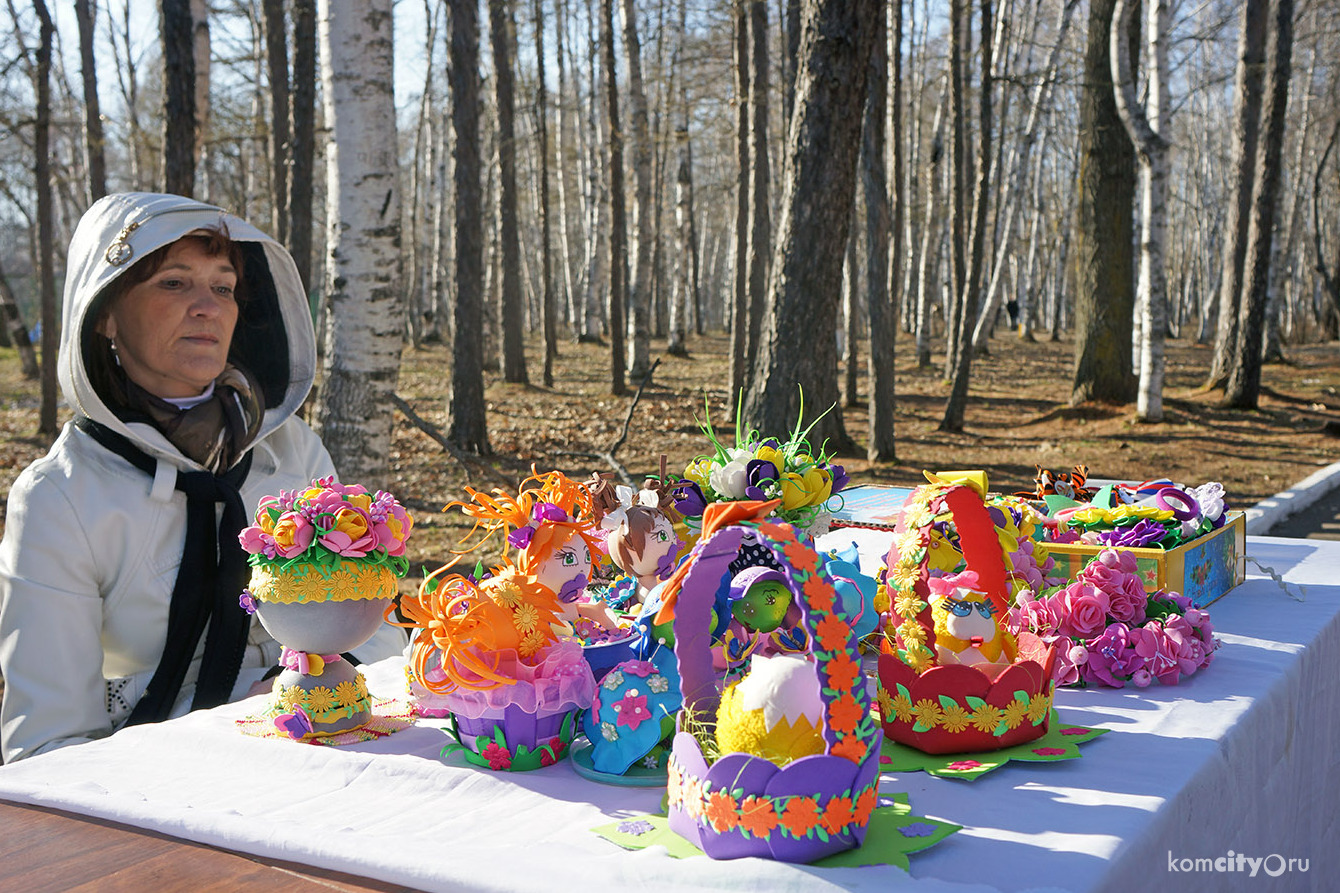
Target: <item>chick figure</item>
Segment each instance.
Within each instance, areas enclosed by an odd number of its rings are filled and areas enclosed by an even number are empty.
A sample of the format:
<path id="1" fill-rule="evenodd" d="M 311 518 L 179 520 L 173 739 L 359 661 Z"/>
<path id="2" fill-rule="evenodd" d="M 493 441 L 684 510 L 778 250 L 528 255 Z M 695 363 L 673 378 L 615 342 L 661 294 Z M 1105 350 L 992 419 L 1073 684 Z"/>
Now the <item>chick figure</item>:
<path id="1" fill-rule="evenodd" d="M 823 721 L 823 709 L 814 667 L 806 656 L 798 654 L 780 654 L 770 656 L 754 655 L 749 674 L 723 692 L 717 716 L 716 740 L 721 753 L 743 752 L 752 754 L 782 765 L 804 756 L 824 752 L 824 742 L 820 731 Z"/>
<path id="2" fill-rule="evenodd" d="M 931 595 L 929 602 L 934 623 L 938 663 L 975 665 L 1012 663 L 1018 651 L 1013 635 L 996 621 L 995 607 L 982 588 L 976 572 L 969 570 L 943 577 L 933 577 L 927 580 Z"/>

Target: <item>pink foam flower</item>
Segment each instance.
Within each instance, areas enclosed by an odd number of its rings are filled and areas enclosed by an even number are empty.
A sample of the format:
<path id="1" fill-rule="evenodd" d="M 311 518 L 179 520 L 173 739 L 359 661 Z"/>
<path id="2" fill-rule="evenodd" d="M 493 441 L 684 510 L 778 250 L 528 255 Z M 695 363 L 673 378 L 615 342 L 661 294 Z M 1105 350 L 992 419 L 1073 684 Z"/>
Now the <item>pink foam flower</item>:
<path id="1" fill-rule="evenodd" d="M 1055 647 L 1056 660 L 1054 664 L 1053 677 L 1057 685 L 1075 685 L 1081 681 L 1083 665 L 1088 661 L 1088 649 L 1082 644 L 1073 642 L 1068 636 L 1058 636 L 1051 642 Z"/>
<path id="2" fill-rule="evenodd" d="M 1086 682 L 1095 683 L 1121 689 L 1135 671 L 1143 665 L 1143 660 L 1136 652 L 1130 637 L 1131 630 L 1123 623 L 1114 623 L 1107 626 L 1102 635 L 1087 643 L 1087 659 L 1083 666 L 1082 677 Z"/>
<path id="3" fill-rule="evenodd" d="M 241 546 L 248 554 L 263 554 L 268 558 L 274 559 L 276 552 L 274 537 L 265 533 L 257 526 L 248 526 L 241 531 L 238 538 Z"/>
<path id="4" fill-rule="evenodd" d="M 304 553 L 313 541 L 316 531 L 311 522 L 297 512 L 287 512 L 276 519 L 273 534 L 276 554 L 284 558 L 294 558 Z"/>
<path id="5" fill-rule="evenodd" d="M 1061 633 L 1076 639 L 1086 639 L 1100 634 L 1107 622 L 1109 599 L 1105 592 L 1088 583 L 1075 582 L 1066 587 L 1059 595 L 1061 611 L 1059 629 Z"/>
<path id="6" fill-rule="evenodd" d="M 387 555 L 397 557 L 404 554 L 407 539 L 412 529 L 413 523 L 411 516 L 397 502 L 386 508 L 384 519 L 373 523 L 373 530 L 376 537 L 376 548 L 384 549 Z"/>

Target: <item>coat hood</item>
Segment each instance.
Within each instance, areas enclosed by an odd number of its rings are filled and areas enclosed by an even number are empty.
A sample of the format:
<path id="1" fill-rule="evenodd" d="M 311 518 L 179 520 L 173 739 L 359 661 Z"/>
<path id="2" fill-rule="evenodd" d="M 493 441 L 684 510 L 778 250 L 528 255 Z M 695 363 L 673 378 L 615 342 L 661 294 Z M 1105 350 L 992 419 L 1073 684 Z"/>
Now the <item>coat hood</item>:
<path id="1" fill-rule="evenodd" d="M 230 360 L 248 369 L 260 383 L 266 408 L 257 443 L 295 413 L 311 389 L 315 372 L 315 337 L 307 297 L 293 259 L 281 245 L 245 221 L 216 207 L 184 196 L 128 192 L 101 198 L 84 214 L 75 230 L 68 253 L 58 365 L 59 382 L 64 396 L 77 413 L 85 415 L 132 440 L 147 453 L 182 466 L 195 465 L 149 425 L 123 423 L 95 390 L 88 373 L 87 346 L 94 337 L 101 297 L 113 283 L 143 257 L 195 230 L 224 228 L 242 252 L 247 299 L 241 304 L 230 350 Z"/>

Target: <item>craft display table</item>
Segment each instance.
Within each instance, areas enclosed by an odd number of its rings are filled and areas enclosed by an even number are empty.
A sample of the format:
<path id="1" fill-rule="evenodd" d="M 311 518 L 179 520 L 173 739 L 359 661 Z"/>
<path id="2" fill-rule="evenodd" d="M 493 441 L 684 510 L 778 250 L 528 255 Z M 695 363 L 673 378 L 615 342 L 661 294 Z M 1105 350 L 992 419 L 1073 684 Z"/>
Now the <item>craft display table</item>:
<path id="1" fill-rule="evenodd" d="M 430 722 L 363 745 L 336 748 L 244 737 L 234 721 L 260 708 L 258 699 L 234 704 L 0 767 L 0 799 L 91 816 L 260 857 L 269 865 L 289 863 L 374 879 L 367 889 L 502 889 L 1001 890 L 1266 889 L 1326 889 L 1340 870 L 1336 793 L 1340 788 L 1340 543 L 1252 537 L 1247 555 L 1283 576 L 1290 592 L 1249 566 L 1249 580 L 1210 608 L 1222 646 L 1210 668 L 1171 688 L 1059 690 L 1055 702 L 1063 720 L 1112 730 L 1084 747 L 1082 759 L 1046 764 L 1012 763 L 971 783 L 910 772 L 884 775 L 881 793 L 907 792 L 914 813 L 962 825 L 964 830 L 911 859 L 910 874 L 891 867 L 824 869 L 751 860 L 671 859 L 659 848 L 627 853 L 590 832 L 592 826 L 657 810 L 664 790 L 601 786 L 577 777 L 568 762 L 529 773 L 493 773 L 437 756 L 449 735 Z M 400 662 L 386 661 L 366 669 L 373 694 L 397 695 L 404 685 Z M 53 858 L 48 847 L 8 851 L 0 880 L 44 867 L 21 860 Z M 1229 853 L 1268 858 L 1255 877 L 1213 868 L 1239 864 Z M 1274 882 L 1264 876 L 1277 857 L 1299 861 Z M 2 808 L 0 825 L 25 822 L 26 810 Z M 107 851 L 92 845 L 83 859 L 102 859 Z M 862 558 L 878 553 L 879 540 L 869 539 Z"/>

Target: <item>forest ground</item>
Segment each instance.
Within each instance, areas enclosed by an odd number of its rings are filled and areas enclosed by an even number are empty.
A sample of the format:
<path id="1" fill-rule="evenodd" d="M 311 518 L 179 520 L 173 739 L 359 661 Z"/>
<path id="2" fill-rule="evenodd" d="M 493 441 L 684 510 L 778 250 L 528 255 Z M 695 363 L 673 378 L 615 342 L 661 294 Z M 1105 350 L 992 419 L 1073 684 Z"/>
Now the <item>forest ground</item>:
<path id="1" fill-rule="evenodd" d="M 1168 341 L 1164 423 L 1143 425 L 1134 420 L 1134 406 L 1068 405 L 1072 365 L 1072 344 L 999 336 L 990 342 L 990 354 L 974 360 L 964 434 L 937 432 L 948 388 L 939 365 L 918 371 L 912 341 L 903 335 L 898 342 L 896 432 L 898 461 L 872 467 L 862 455 L 838 457 L 856 482 L 916 485 L 923 469 L 986 468 L 995 491 L 1031 488 L 1037 464 L 1058 471 L 1086 463 L 1093 477 L 1139 479 L 1164 476 L 1189 484 L 1223 481 L 1232 506 L 1246 507 L 1299 481 L 1340 454 L 1340 343 L 1290 347 L 1287 364 L 1265 366 L 1260 410 L 1251 412 L 1218 408 L 1219 394 L 1202 390 L 1211 348 L 1180 341 Z M 553 387 L 505 384 L 496 373 L 486 375 L 490 438 L 494 454 L 486 463 L 471 461 L 468 480 L 463 465 L 399 411 L 395 416 L 391 480 L 382 483 L 414 512 L 417 527 L 408 552 L 415 566 L 404 585 L 421 578 L 419 566 L 438 567 L 468 528 L 457 509 L 443 514 L 443 505 L 463 496 L 465 483 L 483 490 L 524 477 L 532 462 L 542 471 L 557 467 L 580 479 L 610 468 L 601 458 L 576 454 L 606 452 L 618 438 L 633 398 L 609 395 L 609 347 L 562 342 Z M 665 355 L 637 405 L 617 459 L 636 477 L 656 471 L 661 453 L 668 455 L 670 471 L 680 473 L 688 460 L 710 450 L 698 423 L 705 419 L 704 398 L 717 433 L 726 444 L 733 443 L 734 423 L 727 413 L 727 336 L 720 334 L 691 339 L 689 359 Z M 40 393 L 37 382 L 22 380 L 14 351 L 0 350 L 0 497 L 6 498 L 15 476 L 49 446 L 35 435 Z M 420 417 L 441 430 L 447 429 L 446 388 L 450 365 L 447 347 L 433 345 L 404 351 L 398 392 Z M 847 431 L 863 447 L 868 418 L 862 403 L 842 410 Z M 541 380 L 541 344 L 534 338 L 527 346 L 531 380 Z"/>

